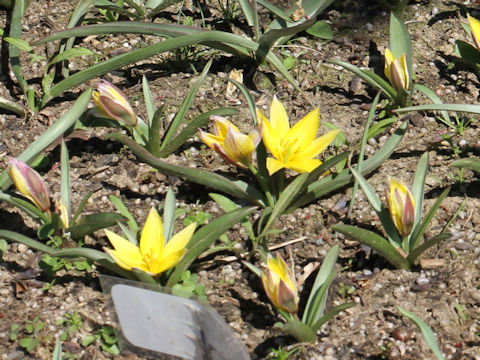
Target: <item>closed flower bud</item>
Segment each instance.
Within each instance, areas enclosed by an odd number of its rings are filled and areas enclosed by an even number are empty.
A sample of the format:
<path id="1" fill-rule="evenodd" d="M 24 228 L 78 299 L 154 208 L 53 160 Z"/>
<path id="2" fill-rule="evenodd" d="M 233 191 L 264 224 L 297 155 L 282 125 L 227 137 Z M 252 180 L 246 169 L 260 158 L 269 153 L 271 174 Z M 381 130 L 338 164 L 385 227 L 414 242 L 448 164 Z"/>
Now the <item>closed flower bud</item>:
<path id="1" fill-rule="evenodd" d="M 415 202 L 412 194 L 408 188 L 404 184 L 393 179 L 390 179 L 390 191 L 387 197 L 388 201 L 388 206 L 391 218 L 400 235 L 407 237 L 411 232 L 415 222 Z"/>
<path id="2" fill-rule="evenodd" d="M 128 100 L 121 90 L 112 84 L 105 80 L 101 80 L 97 85 L 97 90 L 92 93 L 92 98 L 97 107 L 97 109 L 102 116 L 115 120 L 123 124 L 133 127 L 137 124 L 137 117 L 132 108 Z"/>
<path id="3" fill-rule="evenodd" d="M 261 275 L 263 286 L 267 295 L 275 307 L 286 312 L 293 314 L 297 313 L 299 298 L 294 275 L 281 256 L 277 252 L 277 258 L 273 257 L 269 253 L 267 261 L 267 268 Z"/>
<path id="4" fill-rule="evenodd" d="M 395 90 L 398 91 L 402 89 L 404 90 L 408 90 L 410 81 L 409 76 L 406 59 L 406 55 L 404 54 L 399 58 L 395 58 L 395 57 L 388 47 L 385 52 L 385 75 L 388 79 Z"/>
<path id="5" fill-rule="evenodd" d="M 25 163 L 23 161 L 13 158 L 9 158 L 8 165 L 9 163 L 9 174 L 11 179 L 20 193 L 21 193 L 36 205 L 40 210 L 50 212 L 50 200 L 48 191 L 45 184 L 39 174 Z"/>

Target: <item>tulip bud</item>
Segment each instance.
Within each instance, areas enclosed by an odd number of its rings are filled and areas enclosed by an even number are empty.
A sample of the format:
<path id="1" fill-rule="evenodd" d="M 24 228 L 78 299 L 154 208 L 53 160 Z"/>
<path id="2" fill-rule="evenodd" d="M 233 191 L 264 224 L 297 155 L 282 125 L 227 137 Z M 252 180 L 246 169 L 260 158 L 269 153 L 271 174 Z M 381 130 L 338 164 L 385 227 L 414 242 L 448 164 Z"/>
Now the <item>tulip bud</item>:
<path id="1" fill-rule="evenodd" d="M 94 91 L 92 95 L 93 100 L 101 114 L 106 117 L 117 121 L 123 124 L 134 127 L 137 123 L 137 117 L 132 108 L 128 100 L 121 90 L 112 84 L 105 80 L 101 80 L 97 85 L 97 91 Z"/>
<path id="2" fill-rule="evenodd" d="M 409 189 L 402 183 L 398 182 L 394 179 L 390 179 L 390 191 L 387 198 L 388 200 L 388 206 L 391 218 L 395 226 L 401 235 L 404 237 L 408 236 L 412 231 L 415 221 L 415 204 L 413 196 Z"/>
<path id="3" fill-rule="evenodd" d="M 389 80 L 391 84 L 396 91 L 402 90 L 408 90 L 409 86 L 409 77 L 406 58 L 405 52 L 400 58 L 395 58 L 392 52 L 387 48 L 385 52 L 385 75 Z"/>
<path id="4" fill-rule="evenodd" d="M 269 254 L 267 261 L 267 268 L 261 275 L 263 286 L 267 295 L 276 308 L 287 312 L 293 314 L 298 311 L 298 304 L 299 300 L 298 293 L 295 282 L 295 278 L 292 272 L 281 256 L 277 252 L 277 257 L 275 258 Z"/>
<path id="5" fill-rule="evenodd" d="M 19 192 L 21 193 L 34 203 L 41 211 L 50 211 L 50 200 L 48 191 L 45 184 L 39 174 L 25 163 L 23 161 L 13 158 L 9 158 L 8 165 L 9 163 L 9 175 Z"/>

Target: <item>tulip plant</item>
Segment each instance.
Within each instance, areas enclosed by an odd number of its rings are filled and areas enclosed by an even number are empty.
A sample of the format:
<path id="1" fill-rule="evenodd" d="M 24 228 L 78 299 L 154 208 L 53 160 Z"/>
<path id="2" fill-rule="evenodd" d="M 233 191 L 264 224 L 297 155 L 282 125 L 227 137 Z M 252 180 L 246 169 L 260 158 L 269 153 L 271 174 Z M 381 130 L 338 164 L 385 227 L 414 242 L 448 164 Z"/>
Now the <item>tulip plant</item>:
<path id="1" fill-rule="evenodd" d="M 429 210 L 422 221 L 423 198 L 425 179 L 428 166 L 428 153 L 425 153 L 421 158 L 417 167 L 413 184 L 412 191 L 402 182 L 394 179 L 390 179 L 390 190 L 387 194 L 387 206 L 383 205 L 373 189 L 363 176 L 354 169 L 351 169 L 382 224 L 386 239 L 372 231 L 349 225 L 338 224 L 333 226 L 334 230 L 341 232 L 351 238 L 371 247 L 396 267 L 406 269 L 411 268 L 422 253 L 442 240 L 448 239 L 451 235 L 443 231 L 421 243 L 421 239 L 442 202 L 448 194 L 449 188 L 442 193 Z"/>
<path id="2" fill-rule="evenodd" d="M 405 106 L 409 104 L 414 87 L 412 80 L 413 76 L 412 63 L 412 50 L 410 36 L 405 25 L 393 11 L 390 18 L 390 47 L 385 50 L 385 59 L 384 74 L 388 82 L 381 77 L 370 70 L 363 70 L 349 63 L 339 60 L 330 60 L 330 62 L 341 66 L 357 75 L 372 86 L 382 91 L 392 104 L 398 106 Z"/>
<path id="3" fill-rule="evenodd" d="M 84 122 L 83 126 L 108 126 L 126 129 L 136 142 L 157 157 L 166 157 L 172 153 L 197 131 L 197 127 L 204 126 L 209 120 L 210 116 L 229 115 L 237 114 L 237 111 L 231 108 L 218 108 L 200 115 L 193 119 L 179 132 L 180 126 L 186 122 L 186 113 L 209 70 L 212 62 L 210 60 L 189 93 L 184 100 L 172 122 L 167 126 L 168 130 L 161 136 L 160 128 L 165 120 L 164 105 L 155 111 L 153 100 L 147 78 L 143 76 L 143 93 L 147 109 L 148 120 L 144 121 L 136 115 L 129 101 L 123 92 L 117 87 L 105 80 L 101 80 L 96 86 L 96 91 L 93 92 L 92 97 L 95 107 L 90 111 L 89 116 Z"/>
<path id="4" fill-rule="evenodd" d="M 92 215 L 85 215 L 79 218 L 89 198 L 93 195 L 93 191 L 89 192 L 82 200 L 74 215 L 72 216 L 70 196 L 70 182 L 68 153 L 65 143 L 61 143 L 61 199 L 53 201 L 55 205 L 53 210 L 47 186 L 39 174 L 20 159 L 10 158 L 8 162 L 8 173 L 16 188 L 24 196 L 19 196 L 15 194 L 6 192 L 0 192 L 0 199 L 13 205 L 24 211 L 41 225 L 37 233 L 38 238 L 42 240 L 48 239 L 48 243 L 58 247 L 62 244 L 63 239 L 71 238 L 79 240 L 99 229 L 115 225 L 117 221 L 124 220 L 122 215 L 114 213 L 104 213 Z"/>
<path id="5" fill-rule="evenodd" d="M 277 98 L 273 98 L 269 119 L 260 111 L 256 110 L 253 100 L 243 85 L 236 83 L 246 98 L 256 128 L 248 135 L 244 134 L 231 122 L 225 118 L 216 116 L 211 119 L 214 124 L 214 133 L 210 134 L 205 131 L 199 131 L 199 136 L 207 145 L 241 170 L 246 168 L 256 180 L 258 186 L 254 186 L 254 181 L 249 183 L 205 170 L 170 164 L 157 158 L 146 149 L 124 135 L 117 133 L 108 136 L 129 147 L 140 160 L 165 173 L 181 177 L 201 184 L 264 208 L 263 213 L 254 231 L 253 224 L 248 225 L 248 232 L 254 244 L 254 249 L 259 244 L 262 251 L 267 252 L 266 237 L 276 231 L 269 229 L 277 217 L 286 212 L 290 212 L 311 201 L 349 183 L 352 179 L 349 169 L 345 169 L 334 175 L 326 172 L 348 156 L 348 152 L 337 155 L 324 162 L 316 158 L 334 140 L 339 130 L 333 130 L 322 136 L 316 137 L 319 126 L 319 109 L 313 110 L 291 128 L 285 108 Z M 370 172 L 384 161 L 393 150 L 405 131 L 406 124 L 402 124 L 397 131 L 376 154 L 366 161 L 361 170 L 363 174 Z M 229 199 L 217 194 L 219 202 L 226 212 L 238 207 Z M 296 176 L 286 176 L 295 173 L 300 173 Z M 256 152 L 256 163 L 254 158 Z"/>
<path id="6" fill-rule="evenodd" d="M 301 342 L 314 342 L 316 338 L 316 334 L 320 327 L 340 312 L 355 305 L 355 303 L 345 303 L 334 307 L 325 314 L 325 307 L 328 294 L 329 288 L 336 274 L 335 266 L 338 256 L 340 246 L 336 245 L 328 252 L 317 275 L 303 311 L 303 315 L 299 318 L 299 305 L 300 301 L 297 284 L 294 273 L 288 266 L 283 258 L 277 253 L 276 257 L 267 253 L 265 270 L 261 270 L 257 267 L 249 263 L 243 262 L 249 269 L 261 278 L 264 289 L 268 297 L 276 309 L 282 316 L 286 322 L 285 324 L 280 323 L 276 324 L 282 331 L 294 337 Z"/>

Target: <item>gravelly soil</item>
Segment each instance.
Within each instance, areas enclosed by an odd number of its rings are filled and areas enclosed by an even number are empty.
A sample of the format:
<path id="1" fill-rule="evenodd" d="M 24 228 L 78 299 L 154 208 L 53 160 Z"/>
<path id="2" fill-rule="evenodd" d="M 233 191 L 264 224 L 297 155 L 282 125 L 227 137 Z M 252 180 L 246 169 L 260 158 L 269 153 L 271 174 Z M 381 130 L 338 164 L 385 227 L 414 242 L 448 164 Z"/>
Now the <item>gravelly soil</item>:
<path id="1" fill-rule="evenodd" d="M 379 193 L 383 193 L 389 176 L 410 182 L 420 155 L 428 150 L 430 159 L 425 206 L 429 207 L 447 186 L 453 187 L 426 235 L 438 234 L 465 198 L 465 205 L 450 228 L 454 236 L 426 253 L 423 258 L 435 260 L 432 268 L 419 266 L 411 271 L 395 270 L 375 254 L 330 230 L 331 225 L 343 220 L 373 228 L 379 223 L 360 191 L 351 221 L 330 210 L 342 198 L 350 199 L 352 189 L 344 189 L 281 218 L 274 225 L 283 231 L 270 240 L 272 245 L 300 239 L 279 249 L 284 257 L 294 259 L 297 275 L 310 263 L 321 260 L 332 245 L 340 244 L 339 273 L 331 290 L 328 307 L 351 299 L 358 304 L 323 326 L 316 344 L 298 344 L 272 327 L 279 319 L 264 294 L 259 280 L 237 261 L 230 261 L 226 254 L 211 257 L 194 267 L 206 289 L 209 302 L 225 319 L 248 348 L 253 358 L 266 358 L 273 347 L 299 348 L 292 359 L 434 359 L 419 330 L 396 310 L 398 306 L 416 313 L 435 331 L 441 350 L 450 359 L 480 359 L 479 265 L 480 241 L 479 191 L 477 177 L 469 171 L 462 173 L 448 166 L 457 156 L 451 146 L 442 141 L 442 134 L 449 130 L 462 158 L 479 154 L 476 118 L 460 136 L 438 122 L 430 113 L 410 122 L 407 134 L 393 155 L 368 179 Z M 308 49 L 292 71 L 304 93 L 299 95 L 285 80 L 277 78 L 273 84 L 268 80 L 276 75 L 271 68 L 262 67 L 254 79 L 257 89 L 252 91 L 258 106 L 266 113 L 274 93 L 285 103 L 291 119 L 299 119 L 312 108 L 309 103 L 320 107 L 323 121 L 332 122 L 345 132 L 350 143 L 355 143 L 361 135 L 374 92 L 365 85 L 351 87 L 352 75 L 324 62 L 332 57 L 381 68 L 383 51 L 388 44 L 388 15 L 376 6 L 359 1 L 344 1 L 325 15 L 335 28 L 336 38 L 330 42 L 319 42 L 301 36 L 286 50 L 295 56 Z M 82 348 L 81 339 L 108 324 L 115 324 L 107 296 L 101 292 L 98 279 L 99 267 L 87 273 L 71 270 L 57 273 L 56 282 L 47 292 L 41 289 L 53 278 L 38 268 L 41 255 L 22 245 L 12 244 L 6 252 L 0 265 L 0 352 L 2 359 L 51 358 L 56 335 L 65 330 L 56 320 L 77 312 L 84 323 L 62 346 L 73 358 L 90 359 L 112 358 L 96 343 Z M 161 203 L 168 187 L 175 189 L 179 206 L 191 213 L 206 211 L 217 217 L 222 211 L 207 196 L 203 188 L 151 170 L 118 144 L 100 139 L 105 130 L 90 129 L 68 142 L 71 156 L 73 201 L 76 205 L 88 190 L 98 189 L 87 205 L 86 211 L 110 211 L 114 209 L 108 198 L 109 193 L 120 196 L 142 224 L 150 207 Z M 454 40 L 468 40 L 459 23 L 466 20 L 460 3 L 431 1 L 410 4 L 405 14 L 412 38 L 417 82 L 427 85 L 446 102 L 476 103 L 480 87 L 477 76 L 463 65 L 450 66 Z M 170 57 L 161 56 L 105 76 L 121 88 L 131 99 L 137 113 L 144 118 L 145 110 L 141 95 L 141 75 L 148 75 L 157 105 L 167 103 L 167 114 L 173 114 L 196 77 L 188 69 L 163 66 Z M 91 83 L 82 86 L 26 120 L 9 114 L 0 114 L 0 143 L 13 157 L 19 154 L 72 104 L 72 98 Z M 64 26 L 74 5 L 68 1 L 32 2 L 24 19 L 25 40 L 32 41 Z M 243 67 L 229 58 L 216 55 L 214 64 L 194 103 L 192 115 L 227 104 L 223 94 L 228 73 L 234 67 Z M 193 140 L 168 159 L 173 162 L 231 172 L 237 171 Z M 84 41 L 83 45 L 97 51 L 101 59 L 154 40 L 148 36 L 111 36 Z M 29 355 L 16 342 L 8 339 L 12 324 L 23 325 L 36 317 L 47 324 L 38 337 L 41 341 Z M 0 207 L 0 227 L 33 235 L 36 225 L 5 204 Z M 58 196 L 60 185 L 58 149 L 49 154 L 50 164 L 43 172 L 53 197 Z M 3 73 L 0 96 L 21 103 L 19 89 L 11 86 Z M 244 249 L 249 248 L 246 233 L 236 225 L 227 235 Z M 243 103 L 234 121 L 243 129 L 252 128 L 247 109 Z M 388 138 L 388 132 L 368 142 L 367 157 L 375 152 Z M 29 80 L 41 75 L 41 66 L 31 66 L 26 55 L 22 60 Z M 100 232 L 86 242 L 91 246 L 100 247 L 107 244 L 104 234 Z M 197 70 L 203 67 L 206 57 L 200 56 L 191 62 Z M 136 359 L 136 354 L 123 352 L 114 358 Z M 85 66 L 88 60 L 83 59 L 73 63 L 73 70 Z M 6 13 L 0 10 L 0 24 L 5 25 Z M 301 291 L 305 296 L 311 284 L 309 279 Z M 401 340 L 393 338 L 399 329 L 405 333 Z M 45 47 L 38 47 L 38 53 L 52 51 Z M 415 101 L 426 102 L 421 96 L 416 96 Z M 351 295 L 342 295 L 346 289 L 351 289 Z"/>

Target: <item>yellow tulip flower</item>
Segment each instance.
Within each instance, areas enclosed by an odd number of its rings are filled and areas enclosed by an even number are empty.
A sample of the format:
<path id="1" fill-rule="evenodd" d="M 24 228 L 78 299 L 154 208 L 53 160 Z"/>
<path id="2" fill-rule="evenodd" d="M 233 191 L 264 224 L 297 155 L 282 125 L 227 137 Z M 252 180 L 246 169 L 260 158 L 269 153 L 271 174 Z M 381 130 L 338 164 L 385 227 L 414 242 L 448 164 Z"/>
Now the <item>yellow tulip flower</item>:
<path id="1" fill-rule="evenodd" d="M 407 65 L 406 56 L 405 52 L 400 58 L 395 58 L 395 57 L 388 47 L 385 52 L 385 75 L 388 79 L 393 87 L 397 91 L 401 89 L 408 90 L 409 86 L 409 75 Z"/>
<path id="2" fill-rule="evenodd" d="M 135 126 L 137 123 L 137 117 L 124 93 L 114 85 L 105 80 L 101 80 L 97 85 L 97 90 L 93 92 L 92 97 L 93 100 L 96 105 L 100 115 L 117 121 L 128 126 Z"/>
<path id="3" fill-rule="evenodd" d="M 393 179 L 390 179 L 390 191 L 387 197 L 389 211 L 392 220 L 395 226 L 401 235 L 405 237 L 411 233 L 415 220 L 415 202 L 412 194 L 408 188 L 404 184 Z"/>
<path id="4" fill-rule="evenodd" d="M 196 223 L 191 224 L 175 235 L 164 245 L 163 228 L 160 216 L 156 210 L 152 208 L 149 213 L 140 237 L 139 247 L 134 244 L 109 230 L 104 230 L 114 249 L 103 248 L 115 261 L 119 266 L 127 270 L 139 269 L 152 275 L 157 275 L 173 267 L 179 262 L 186 252 L 186 247 L 194 233 L 196 227 Z"/>
<path id="5" fill-rule="evenodd" d="M 37 172 L 22 161 L 14 158 L 9 158 L 8 164 L 9 166 L 9 175 L 19 192 L 25 196 L 41 210 L 50 213 L 50 200 L 47 188 L 41 177 Z"/>
<path id="6" fill-rule="evenodd" d="M 237 166 L 246 168 L 251 164 L 252 154 L 261 139 L 259 132 L 255 130 L 248 135 L 241 133 L 237 127 L 225 118 L 218 116 L 212 116 L 211 118 L 214 122 L 214 130 L 215 134 L 209 134 L 199 129 L 199 138 L 208 146 L 220 154 L 223 158 Z"/>
<path id="7" fill-rule="evenodd" d="M 271 175 L 283 168 L 288 168 L 300 173 L 310 172 L 322 164 L 320 160 L 315 158 L 333 142 L 339 130 L 333 130 L 318 138 L 315 139 L 319 125 L 320 112 L 318 108 L 312 111 L 292 127 L 290 128 L 288 116 L 283 105 L 275 96 L 273 99 L 270 110 L 270 119 L 269 121 L 261 111 L 257 109 L 257 116 L 262 126 L 262 138 L 266 148 L 270 151 L 274 158 L 268 157 L 266 163 L 269 174 Z"/>
<path id="8" fill-rule="evenodd" d="M 480 21 L 475 18 L 474 18 L 468 14 L 467 16 L 469 24 L 471 30 L 471 34 L 476 48 L 480 51 Z"/>
<path id="9" fill-rule="evenodd" d="M 276 308 L 287 312 L 293 314 L 297 312 L 299 299 L 294 275 L 281 256 L 277 253 L 276 258 L 269 254 L 267 260 L 267 269 L 261 273 L 261 279 L 266 293 L 269 298 Z"/>

